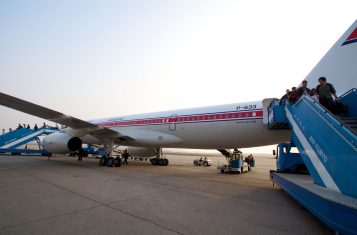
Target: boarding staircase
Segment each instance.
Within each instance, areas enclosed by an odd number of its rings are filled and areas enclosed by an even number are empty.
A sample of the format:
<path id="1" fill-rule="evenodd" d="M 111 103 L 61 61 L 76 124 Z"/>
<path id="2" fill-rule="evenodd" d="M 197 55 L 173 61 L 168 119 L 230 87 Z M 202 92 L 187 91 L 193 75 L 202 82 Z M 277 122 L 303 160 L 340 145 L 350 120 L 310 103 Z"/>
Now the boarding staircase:
<path id="1" fill-rule="evenodd" d="M 314 184 L 298 188 L 303 184 L 301 178 L 292 175 L 282 177 L 274 173 L 271 177 L 275 177 L 279 185 L 314 214 L 335 230 L 348 234 L 353 234 L 357 233 L 357 187 L 357 89 L 352 89 L 340 97 L 338 101 L 344 104 L 348 109 L 339 115 L 334 115 L 309 96 L 303 96 L 294 104 L 288 103 L 281 105 L 274 100 L 268 109 L 268 127 L 273 130 L 283 128 L 291 128 L 291 140 L 289 144 L 297 147 L 299 154 L 295 155 L 296 159 L 301 158 L 309 172 Z M 278 157 L 289 158 L 294 156 L 287 154 Z M 341 215 L 332 215 L 334 210 Z M 330 198 L 325 201 L 328 194 Z M 332 204 L 326 207 L 326 203 Z M 295 181 L 295 186 L 291 183 Z M 315 194 L 311 192 L 315 190 Z M 295 179 L 300 178 L 300 181 Z M 287 162 L 294 162 L 290 160 Z"/>
<path id="2" fill-rule="evenodd" d="M 58 128 L 44 126 L 36 130 L 23 128 L 12 131 L 0 136 L 0 153 L 8 153 L 19 154 L 23 153 L 30 154 L 41 154 L 45 155 L 47 152 L 41 148 L 41 142 L 39 138 L 41 136 L 50 134 L 58 131 Z M 39 147 L 39 150 L 24 149 L 18 148 L 32 141 L 36 141 Z"/>
<path id="3" fill-rule="evenodd" d="M 339 98 L 339 101 L 347 106 L 347 110 L 340 116 L 336 116 L 308 96 L 304 96 L 298 100 L 295 104 L 276 105 L 276 103 L 270 107 L 269 116 L 269 128 L 273 129 L 282 128 L 286 128 L 286 122 L 292 130 L 291 142 L 298 148 L 300 155 L 314 180 L 316 184 L 332 189 L 357 198 L 357 171 L 355 170 L 357 166 L 357 137 L 356 133 L 357 127 L 357 89 L 353 89 L 348 92 Z M 282 107 L 285 112 L 281 112 Z"/>

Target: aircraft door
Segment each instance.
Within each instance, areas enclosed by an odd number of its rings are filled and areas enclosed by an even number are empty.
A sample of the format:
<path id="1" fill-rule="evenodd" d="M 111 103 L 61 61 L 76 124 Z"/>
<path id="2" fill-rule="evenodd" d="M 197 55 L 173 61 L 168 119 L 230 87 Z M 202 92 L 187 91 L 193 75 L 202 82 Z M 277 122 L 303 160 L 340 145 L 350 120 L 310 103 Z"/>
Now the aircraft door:
<path id="1" fill-rule="evenodd" d="M 177 114 L 174 114 L 170 116 L 169 121 L 169 129 L 170 131 L 174 131 L 176 130 Z"/>
<path id="2" fill-rule="evenodd" d="M 272 101 L 278 102 L 280 101 L 276 98 L 267 98 L 262 101 L 263 113 L 263 123 L 266 125 L 270 124 L 269 123 L 269 105 L 270 105 Z"/>

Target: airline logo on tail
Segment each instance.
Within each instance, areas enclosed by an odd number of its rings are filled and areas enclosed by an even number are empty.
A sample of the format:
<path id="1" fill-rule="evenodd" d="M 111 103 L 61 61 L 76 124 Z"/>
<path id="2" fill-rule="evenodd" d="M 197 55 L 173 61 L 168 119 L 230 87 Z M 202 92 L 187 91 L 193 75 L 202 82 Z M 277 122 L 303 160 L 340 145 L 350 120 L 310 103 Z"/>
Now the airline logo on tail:
<path id="1" fill-rule="evenodd" d="M 357 27 L 350 35 L 342 45 L 342 46 L 353 43 L 357 42 Z"/>

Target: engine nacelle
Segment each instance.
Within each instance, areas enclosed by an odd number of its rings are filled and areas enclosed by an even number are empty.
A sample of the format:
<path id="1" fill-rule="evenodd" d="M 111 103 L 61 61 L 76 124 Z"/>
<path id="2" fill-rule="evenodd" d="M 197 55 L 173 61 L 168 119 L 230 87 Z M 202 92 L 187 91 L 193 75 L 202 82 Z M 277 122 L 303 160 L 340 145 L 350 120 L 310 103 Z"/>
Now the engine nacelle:
<path id="1" fill-rule="evenodd" d="M 153 148 L 135 147 L 127 147 L 128 151 L 129 154 L 135 157 L 152 157 L 157 155 L 157 153 L 155 149 Z"/>
<path id="2" fill-rule="evenodd" d="M 82 147 L 82 142 L 80 138 L 61 133 L 54 133 L 47 136 L 43 139 L 42 144 L 44 149 L 51 153 L 56 153 L 63 154 L 78 150 Z"/>

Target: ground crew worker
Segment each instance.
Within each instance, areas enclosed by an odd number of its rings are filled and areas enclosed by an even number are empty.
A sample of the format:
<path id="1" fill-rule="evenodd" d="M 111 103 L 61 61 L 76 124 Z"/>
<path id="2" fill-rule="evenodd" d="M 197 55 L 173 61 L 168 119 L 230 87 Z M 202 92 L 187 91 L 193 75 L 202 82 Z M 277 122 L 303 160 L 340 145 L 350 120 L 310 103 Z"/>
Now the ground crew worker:
<path id="1" fill-rule="evenodd" d="M 128 164 L 127 160 L 129 156 L 127 149 L 126 148 L 123 152 L 123 157 L 124 159 L 123 164 L 127 164 L 126 165 Z"/>
<path id="2" fill-rule="evenodd" d="M 247 159 L 247 163 L 252 167 L 254 167 L 255 163 L 255 162 L 254 158 L 252 154 L 248 155 Z"/>
<path id="3" fill-rule="evenodd" d="M 82 161 L 82 158 L 83 156 L 81 151 L 79 151 L 78 156 L 78 161 Z"/>
<path id="4" fill-rule="evenodd" d="M 232 156 L 232 160 L 237 160 L 238 158 L 238 154 L 239 152 L 237 148 L 234 148 Z"/>

